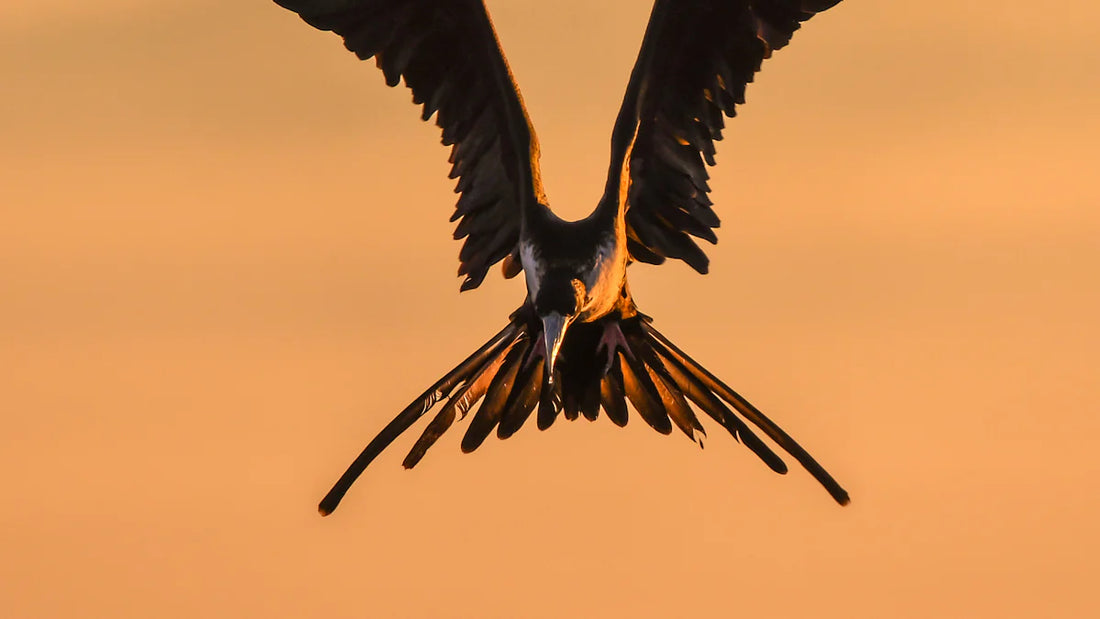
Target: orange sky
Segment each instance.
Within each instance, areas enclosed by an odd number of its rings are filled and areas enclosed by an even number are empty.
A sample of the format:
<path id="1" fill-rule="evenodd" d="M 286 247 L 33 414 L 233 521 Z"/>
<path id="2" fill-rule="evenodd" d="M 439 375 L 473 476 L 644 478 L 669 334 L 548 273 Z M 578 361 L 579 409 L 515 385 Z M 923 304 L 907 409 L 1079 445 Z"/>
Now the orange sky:
<path id="1" fill-rule="evenodd" d="M 459 295 L 447 153 L 401 91 L 385 89 L 377 71 L 273 3 L 116 0 L 84 6 L 55 0 L 0 7 L 0 421 L 0 609 L 5 617 L 560 617 L 564 616 L 973 617 L 1095 617 L 1100 526 L 1099 492 L 1100 186 L 1100 58 L 1097 4 L 1070 0 L 1050 19 L 1025 2 L 846 2 L 817 18 L 766 65 L 720 147 L 712 194 L 723 223 L 706 278 L 681 265 L 631 268 L 632 292 L 661 330 L 786 427 L 849 489 L 853 503 L 841 509 L 799 468 L 780 478 L 713 426 L 704 452 L 681 437 L 660 437 L 635 419 L 622 431 L 605 420 L 558 424 L 460 455 L 458 433 L 446 436 L 413 473 L 399 467 L 412 435 L 377 460 L 332 518 L 318 518 L 314 505 L 368 439 L 415 395 L 499 328 L 523 297 L 522 282 L 490 277 L 480 291 Z M 544 176 L 552 206 L 569 217 L 587 214 L 602 190 L 612 123 L 648 16 L 648 2 L 488 2 L 542 143 Z"/>

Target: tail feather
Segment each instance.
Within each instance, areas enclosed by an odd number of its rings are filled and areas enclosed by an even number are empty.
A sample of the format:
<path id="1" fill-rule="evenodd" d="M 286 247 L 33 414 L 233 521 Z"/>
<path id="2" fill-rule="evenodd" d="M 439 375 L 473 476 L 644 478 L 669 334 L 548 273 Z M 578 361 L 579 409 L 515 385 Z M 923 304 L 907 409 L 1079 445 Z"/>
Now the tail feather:
<path id="1" fill-rule="evenodd" d="M 748 420 L 754 424 L 801 464 L 816 479 L 822 484 L 838 503 L 844 505 L 849 502 L 849 495 L 822 466 L 791 437 L 749 402 L 680 350 L 648 323 L 642 323 L 642 329 L 664 347 L 667 352 L 707 388 L 731 405 Z"/>
<path id="2" fill-rule="evenodd" d="M 670 416 L 672 416 L 672 410 L 676 410 L 676 417 L 680 418 L 679 425 L 690 438 L 695 438 L 688 430 L 699 433 L 702 437 L 706 437 L 706 430 L 689 404 L 687 395 L 683 388 L 673 378 L 667 366 L 667 361 L 658 355 L 652 344 L 648 343 L 644 351 L 648 369 L 658 378 L 668 391 L 672 401 L 670 405 Z"/>
<path id="3" fill-rule="evenodd" d="M 634 408 L 648 425 L 661 434 L 671 434 L 672 425 L 656 387 L 651 380 L 643 362 L 632 355 L 620 352 L 617 356 L 619 364 L 622 370 L 624 388 L 627 396 Z"/>
<path id="4" fill-rule="evenodd" d="M 628 413 L 625 398 L 622 373 L 619 364 L 615 361 L 600 384 L 601 405 L 611 421 L 620 427 L 626 426 L 628 421 Z"/>
<path id="5" fill-rule="evenodd" d="M 452 389 L 482 367 L 485 361 L 498 352 L 519 330 L 519 326 L 513 322 L 508 325 L 461 363 L 445 375 L 412 402 L 379 433 L 362 451 L 319 504 L 319 510 L 322 515 L 327 515 L 335 509 L 350 487 L 372 461 L 382 451 L 439 401 L 448 396 Z"/>
<path id="6" fill-rule="evenodd" d="M 522 338 L 522 333 L 514 338 L 510 344 L 500 349 L 494 356 L 487 360 L 466 384 L 460 390 L 450 397 L 444 407 L 414 445 L 402 464 L 407 468 L 413 468 L 422 458 L 426 452 L 452 424 L 455 419 L 456 411 L 460 418 L 465 418 L 468 412 L 484 395 L 489 388 L 501 365 L 518 340 Z"/>
<path id="7" fill-rule="evenodd" d="M 604 377 L 606 369 L 597 356 L 592 354 L 592 349 L 598 346 L 599 329 L 582 328 L 572 335 L 569 347 L 562 350 L 563 359 L 569 360 L 561 364 L 562 400 L 562 409 L 566 419 L 575 420 L 582 416 L 591 421 L 597 420 L 600 407 L 600 384 Z"/>
<path id="8" fill-rule="evenodd" d="M 670 378 L 691 401 L 730 433 L 732 437 L 745 445 L 776 473 L 785 474 L 788 470 L 785 462 L 718 398 L 672 358 L 662 355 L 664 366 Z"/>
<path id="9" fill-rule="evenodd" d="M 666 382 L 653 365 L 647 362 L 646 369 L 652 382 L 656 387 L 660 396 L 662 404 L 673 424 L 691 440 L 696 441 L 695 430 L 701 430 L 701 426 L 677 387 L 672 382 Z"/>
<path id="10" fill-rule="evenodd" d="M 520 371 L 513 389 L 506 404 L 497 429 L 498 438 L 505 439 L 511 436 L 520 429 L 530 416 L 539 401 L 539 396 L 542 389 L 544 360 L 536 355 L 537 345 L 533 345 L 529 350 L 523 366 Z"/>
<path id="11" fill-rule="evenodd" d="M 414 468 L 420 461 L 429 449 L 451 426 L 456 418 L 456 406 L 458 399 L 451 401 L 440 410 L 425 429 L 403 461 L 402 466 L 406 469 Z"/>
<path id="12" fill-rule="evenodd" d="M 649 342 L 639 333 L 628 333 L 627 338 L 630 346 L 637 356 L 641 358 L 652 381 L 657 388 L 664 406 L 672 420 L 683 433 L 691 440 L 697 440 L 695 434 L 696 430 L 705 437 L 705 431 L 698 419 L 688 404 L 681 390 L 669 375 L 667 370 Z"/>
<path id="13" fill-rule="evenodd" d="M 593 323 L 574 323 L 563 343 L 553 383 L 548 385 L 541 323 L 528 305 L 513 314 L 509 325 L 415 400 L 380 432 L 367 446 L 319 505 L 324 516 L 336 507 L 352 483 L 384 448 L 441 400 L 445 405 L 429 424 L 402 463 L 407 469 L 415 466 L 442 435 L 480 401 L 460 444 L 464 453 L 476 450 L 494 430 L 501 440 L 517 432 L 537 408 L 537 428 L 546 430 L 562 411 L 569 420 L 582 416 L 595 421 L 601 407 L 614 424 L 624 427 L 628 421 L 627 400 L 646 423 L 659 433 L 670 434 L 674 424 L 687 436 L 701 444 L 706 433 L 689 401 L 743 444 L 776 473 L 787 473 L 786 463 L 741 418 L 751 423 L 807 469 L 840 504 L 848 504 L 848 493 L 787 433 L 652 327 L 648 317 L 639 314 L 628 317 L 612 316 Z"/>
<path id="14" fill-rule="evenodd" d="M 583 416 L 590 421 L 595 421 L 598 417 L 601 404 L 601 389 L 602 377 L 598 377 L 594 380 L 590 380 L 584 390 L 580 399 L 580 411 Z"/>
<path id="15" fill-rule="evenodd" d="M 561 380 L 556 380 L 552 385 L 548 385 L 546 381 L 543 382 L 539 399 L 537 417 L 537 426 L 539 430 L 546 430 L 552 425 L 556 418 L 562 407 L 561 388 Z"/>
<path id="16" fill-rule="evenodd" d="M 485 394 L 481 405 L 471 421 L 461 443 L 461 448 L 464 453 L 472 452 L 480 446 L 498 424 L 515 382 L 516 376 L 530 346 L 530 339 L 522 338 L 505 356 L 501 365 L 494 370 L 495 374 Z"/>
<path id="17" fill-rule="evenodd" d="M 579 395 L 571 391 L 563 391 L 562 396 L 562 413 L 565 418 L 570 421 L 574 421 L 578 419 L 580 415 L 580 399 Z"/>

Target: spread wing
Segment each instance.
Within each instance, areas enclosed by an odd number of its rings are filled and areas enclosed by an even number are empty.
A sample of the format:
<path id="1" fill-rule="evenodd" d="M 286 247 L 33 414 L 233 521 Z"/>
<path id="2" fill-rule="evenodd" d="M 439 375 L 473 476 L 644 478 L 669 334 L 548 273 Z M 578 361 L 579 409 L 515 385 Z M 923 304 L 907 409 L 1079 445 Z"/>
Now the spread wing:
<path id="1" fill-rule="evenodd" d="M 460 251 L 459 276 L 465 275 L 462 290 L 477 288 L 490 267 L 517 251 L 521 208 L 525 201 L 546 201 L 540 183 L 537 140 L 483 4 L 480 0 L 275 0 L 278 4 L 299 14 L 309 25 L 341 35 L 347 48 L 361 59 L 375 58 L 389 86 L 395 86 L 403 79 L 412 92 L 414 103 L 423 105 L 422 119 L 427 120 L 434 114 L 444 145 L 451 145 L 451 178 L 458 178 L 456 193 L 460 194 L 452 220 L 458 221 L 454 238 L 466 238 Z M 519 260 L 508 260 L 505 276 L 518 274 Z"/>
<path id="2" fill-rule="evenodd" d="M 692 237 L 715 243 L 719 220 L 711 207 L 706 165 L 715 166 L 715 140 L 720 140 L 725 116 L 734 117 L 737 105 L 744 103 L 745 88 L 770 52 L 785 46 L 803 21 L 835 5 L 841 0 L 657 0 L 615 126 L 607 192 L 617 191 L 621 175 L 629 174 L 627 223 L 629 252 L 634 260 L 660 265 L 667 258 L 681 259 L 701 273 L 707 273 L 709 260 Z"/>

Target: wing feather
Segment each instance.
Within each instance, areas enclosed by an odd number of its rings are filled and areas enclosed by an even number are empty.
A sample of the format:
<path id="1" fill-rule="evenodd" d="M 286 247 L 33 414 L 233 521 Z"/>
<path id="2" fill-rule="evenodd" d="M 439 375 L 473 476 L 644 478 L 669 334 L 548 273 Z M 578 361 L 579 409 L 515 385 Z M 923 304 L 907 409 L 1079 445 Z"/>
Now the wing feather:
<path id="1" fill-rule="evenodd" d="M 616 123 L 612 141 L 612 157 L 604 199 L 617 195 L 621 175 L 630 174 L 627 201 L 628 250 L 634 260 L 660 265 L 666 258 L 681 259 L 702 274 L 707 272 L 710 261 L 694 239 L 718 242 L 712 230 L 721 223 L 711 208 L 706 167 L 715 165 L 715 141 L 721 140 L 726 116 L 733 117 L 745 98 L 745 89 L 764 59 L 787 44 L 802 22 L 835 5 L 841 0 L 657 0 Z"/>
<path id="2" fill-rule="evenodd" d="M 375 58 L 388 86 L 397 86 L 403 80 L 412 91 L 414 102 L 423 106 L 421 117 L 427 121 L 434 113 L 436 123 L 442 130 L 442 143 L 451 146 L 451 178 L 458 178 L 456 192 L 460 194 L 452 221 L 460 221 L 454 237 L 465 239 L 461 250 L 459 276 L 464 275 L 463 290 L 479 287 L 489 269 L 517 247 L 522 205 L 545 200 L 539 178 L 537 140 L 482 0 L 275 0 L 278 4 L 299 14 L 309 25 L 341 35 L 347 48 L 361 59 Z"/>

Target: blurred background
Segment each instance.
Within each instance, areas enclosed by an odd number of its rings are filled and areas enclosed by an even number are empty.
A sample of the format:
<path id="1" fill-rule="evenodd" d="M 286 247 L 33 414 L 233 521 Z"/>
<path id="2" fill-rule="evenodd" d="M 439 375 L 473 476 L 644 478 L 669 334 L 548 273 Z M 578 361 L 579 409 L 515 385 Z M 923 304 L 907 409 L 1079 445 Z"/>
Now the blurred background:
<path id="1" fill-rule="evenodd" d="M 418 121 L 407 90 L 386 88 L 375 69 L 271 2 L 18 0 L 0 7 L 0 544 L 0 607 L 5 617 L 591 617 L 744 616 L 797 617 L 1085 617 L 1100 614 L 1093 588 L 1098 562 L 1100 341 L 1099 6 L 1083 0 L 1064 1 L 1053 18 L 1022 1 L 845 2 L 813 20 L 764 67 L 720 148 L 712 193 L 723 221 L 708 277 L 677 264 L 631 268 L 634 296 L 662 331 L 778 421 L 848 487 L 853 504 L 840 509 L 801 468 L 777 477 L 712 423 L 705 451 L 679 436 L 658 436 L 635 418 L 621 431 L 604 419 L 533 428 L 463 457 L 456 428 L 411 473 L 399 467 L 420 426 L 377 460 L 331 518 L 318 518 L 314 505 L 367 441 L 416 395 L 501 327 L 524 294 L 522 282 L 491 275 L 481 290 L 459 295 L 447 153 L 434 127 Z M 648 1 L 487 2 L 539 134 L 551 205 L 571 219 L 588 214 L 602 190 L 612 124 L 648 17 Z"/>

